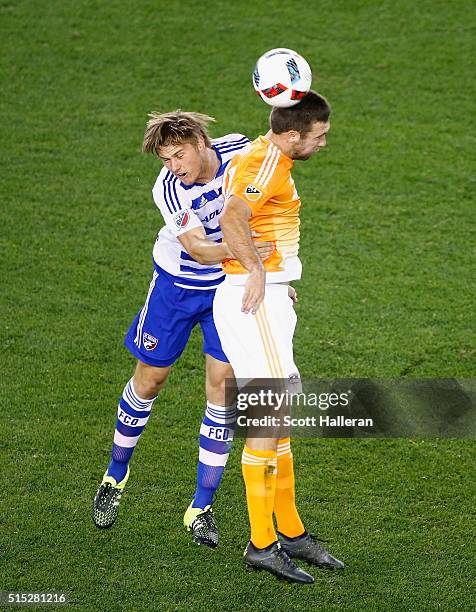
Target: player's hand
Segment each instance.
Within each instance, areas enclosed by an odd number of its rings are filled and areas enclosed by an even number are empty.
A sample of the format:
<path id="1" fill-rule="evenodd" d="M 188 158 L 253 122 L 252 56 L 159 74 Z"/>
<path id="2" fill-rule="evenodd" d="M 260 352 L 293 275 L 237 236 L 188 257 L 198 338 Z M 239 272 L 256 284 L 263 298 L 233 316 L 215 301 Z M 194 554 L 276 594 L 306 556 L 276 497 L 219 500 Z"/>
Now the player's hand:
<path id="1" fill-rule="evenodd" d="M 291 300 L 292 300 L 293 304 L 296 304 L 298 300 L 297 293 L 295 289 L 290 285 L 288 285 L 288 295 Z"/>
<path id="2" fill-rule="evenodd" d="M 255 246 L 262 261 L 264 261 L 275 251 L 275 246 L 273 242 L 263 241 L 259 241 L 260 234 L 254 230 L 251 235 L 253 239 Z"/>
<path id="3" fill-rule="evenodd" d="M 265 272 L 264 268 L 257 268 L 250 273 L 246 282 L 242 303 L 242 311 L 246 314 L 250 313 L 255 315 L 260 305 L 264 298 L 265 292 Z"/>

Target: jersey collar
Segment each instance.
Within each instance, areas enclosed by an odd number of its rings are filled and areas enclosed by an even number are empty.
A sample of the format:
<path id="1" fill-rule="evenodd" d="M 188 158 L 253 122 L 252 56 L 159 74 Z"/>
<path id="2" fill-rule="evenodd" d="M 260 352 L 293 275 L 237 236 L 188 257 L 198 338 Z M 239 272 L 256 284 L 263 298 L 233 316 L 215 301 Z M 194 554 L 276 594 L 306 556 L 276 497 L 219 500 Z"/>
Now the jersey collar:
<path id="1" fill-rule="evenodd" d="M 258 136 L 258 140 L 264 141 L 265 144 L 270 144 L 275 147 L 279 150 L 281 156 L 293 166 L 294 164 L 294 160 L 283 153 L 283 151 L 274 143 L 268 138 L 263 135 Z"/>

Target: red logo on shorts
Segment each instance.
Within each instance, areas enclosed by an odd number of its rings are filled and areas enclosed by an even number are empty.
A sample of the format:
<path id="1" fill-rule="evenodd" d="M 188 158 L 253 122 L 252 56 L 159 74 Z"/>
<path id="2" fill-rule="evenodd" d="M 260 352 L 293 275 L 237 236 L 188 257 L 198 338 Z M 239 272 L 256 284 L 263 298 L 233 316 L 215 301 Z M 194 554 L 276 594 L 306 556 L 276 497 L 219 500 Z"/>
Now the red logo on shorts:
<path id="1" fill-rule="evenodd" d="M 146 350 L 150 351 L 155 349 L 158 343 L 158 339 L 144 331 L 143 336 L 143 343 Z"/>

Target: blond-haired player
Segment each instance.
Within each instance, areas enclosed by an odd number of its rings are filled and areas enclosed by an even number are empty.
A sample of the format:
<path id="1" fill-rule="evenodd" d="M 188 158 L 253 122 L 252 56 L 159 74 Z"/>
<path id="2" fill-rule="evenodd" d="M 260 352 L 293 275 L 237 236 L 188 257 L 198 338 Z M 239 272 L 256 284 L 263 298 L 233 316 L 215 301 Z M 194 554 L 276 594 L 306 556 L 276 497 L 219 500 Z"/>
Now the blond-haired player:
<path id="1" fill-rule="evenodd" d="M 167 380 L 172 366 L 181 355 L 195 326 L 200 324 L 204 342 L 207 407 L 200 431 L 200 445 L 196 489 L 191 503 L 184 516 L 184 522 L 196 542 L 212 547 L 218 545 L 218 531 L 212 511 L 212 502 L 221 479 L 230 449 L 236 412 L 234 405 L 225 405 L 224 379 L 234 375 L 221 347 L 213 319 L 212 304 L 215 291 L 224 278 L 221 261 L 231 254 L 222 238 L 219 219 L 224 203 L 222 189 L 223 175 L 233 156 L 250 141 L 243 134 L 231 134 L 211 140 L 206 128 L 213 119 L 203 114 L 178 110 L 170 113 L 152 113 L 146 127 L 142 152 L 156 154 L 163 164 L 152 191 L 154 200 L 166 224 L 158 234 L 153 250 L 154 270 L 145 302 L 133 322 L 125 339 L 126 346 L 137 359 L 134 375 L 125 386 L 119 402 L 111 459 L 93 502 L 93 520 L 98 528 L 107 528 L 113 525 L 118 515 L 120 501 L 129 476 L 129 461 L 149 418 L 153 404 Z M 264 242 L 260 248 L 262 257 L 267 257 L 271 251 L 271 244 Z"/>
<path id="2" fill-rule="evenodd" d="M 288 283 L 301 277 L 301 264 L 298 256 L 300 200 L 290 173 L 295 160 L 306 160 L 325 146 L 329 125 L 330 107 L 325 98 L 311 90 L 298 105 L 290 108 L 273 108 L 270 117 L 270 129 L 266 135 L 258 138 L 237 154 L 229 164 L 225 177 L 225 208 L 221 218 L 222 231 L 233 256 L 222 263 L 226 278 L 217 290 L 214 302 L 214 319 L 223 346 L 238 380 L 245 381 L 256 379 L 288 379 L 299 374 L 293 356 L 293 337 L 296 321 L 293 305 L 295 293 Z M 258 438 L 248 437 L 243 451 L 242 464 L 252 536 L 243 557 L 247 565 L 266 570 L 295 582 L 310 583 L 314 578 L 297 566 L 289 557 L 295 557 L 323 567 L 343 568 L 344 564 L 332 556 L 306 532 L 295 504 L 293 462 L 289 438 Z M 263 239 L 272 242 L 275 247 L 271 256 L 262 262 L 251 237 L 253 231 L 259 232 Z M 277 521 L 278 535 L 273 525 L 273 513 Z"/>

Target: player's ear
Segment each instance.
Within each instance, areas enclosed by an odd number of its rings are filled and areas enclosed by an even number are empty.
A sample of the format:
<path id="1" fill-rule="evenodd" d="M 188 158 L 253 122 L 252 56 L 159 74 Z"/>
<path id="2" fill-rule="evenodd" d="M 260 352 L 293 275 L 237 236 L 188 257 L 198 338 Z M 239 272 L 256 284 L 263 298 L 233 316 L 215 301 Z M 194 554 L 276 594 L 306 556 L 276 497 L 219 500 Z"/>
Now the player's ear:
<path id="1" fill-rule="evenodd" d="M 293 144 L 297 144 L 300 141 L 301 137 L 299 132 L 295 130 L 289 130 L 288 133 L 289 142 Z"/>
<path id="2" fill-rule="evenodd" d="M 197 148 L 199 152 L 201 152 L 206 148 L 205 141 L 203 137 L 204 136 L 199 135 L 198 137 L 197 144 Z"/>

